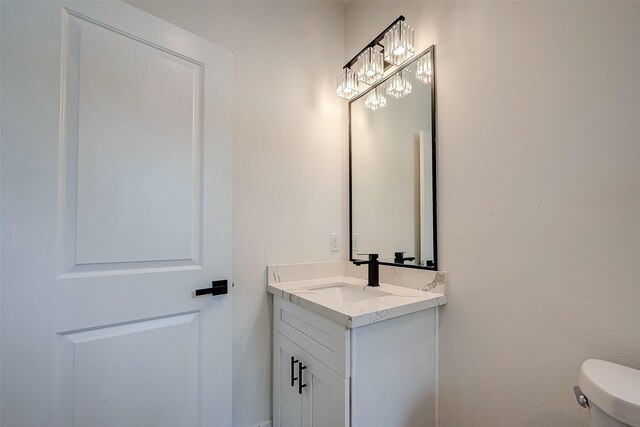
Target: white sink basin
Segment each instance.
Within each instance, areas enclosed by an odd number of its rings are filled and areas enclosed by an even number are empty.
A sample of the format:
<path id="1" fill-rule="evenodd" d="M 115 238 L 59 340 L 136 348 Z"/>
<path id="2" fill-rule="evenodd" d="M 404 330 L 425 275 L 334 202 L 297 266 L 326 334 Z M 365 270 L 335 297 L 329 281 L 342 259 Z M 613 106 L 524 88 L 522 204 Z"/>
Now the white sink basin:
<path id="1" fill-rule="evenodd" d="M 379 298 L 388 295 L 388 293 L 371 288 L 364 288 L 344 283 L 335 283 L 337 284 L 332 284 L 309 288 L 308 289 L 320 294 L 345 303 L 357 302 L 367 300 Z"/>

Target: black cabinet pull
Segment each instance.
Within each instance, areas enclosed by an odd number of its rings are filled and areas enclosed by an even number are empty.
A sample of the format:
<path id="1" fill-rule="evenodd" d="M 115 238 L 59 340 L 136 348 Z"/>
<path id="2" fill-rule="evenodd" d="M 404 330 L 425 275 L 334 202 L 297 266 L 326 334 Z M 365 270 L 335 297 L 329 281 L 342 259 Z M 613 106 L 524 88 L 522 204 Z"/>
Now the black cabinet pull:
<path id="1" fill-rule="evenodd" d="M 298 380 L 298 377 L 294 377 L 295 364 L 299 362 L 293 357 L 295 356 L 291 356 L 291 386 L 293 387 L 296 380 Z"/>
<path id="2" fill-rule="evenodd" d="M 298 375 L 299 376 L 298 379 L 299 379 L 298 390 L 299 394 L 302 394 L 302 389 L 307 386 L 307 384 L 303 384 L 303 378 L 302 371 L 306 369 L 307 367 L 302 365 L 302 362 L 298 362 L 298 368 L 299 366 Z"/>

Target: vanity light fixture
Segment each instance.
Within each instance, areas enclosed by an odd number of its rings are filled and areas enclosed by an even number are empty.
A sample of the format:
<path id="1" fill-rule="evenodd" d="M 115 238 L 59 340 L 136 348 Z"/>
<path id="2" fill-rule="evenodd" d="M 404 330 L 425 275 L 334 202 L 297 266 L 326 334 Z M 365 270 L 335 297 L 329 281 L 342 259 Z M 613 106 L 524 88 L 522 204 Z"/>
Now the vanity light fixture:
<path id="1" fill-rule="evenodd" d="M 358 82 L 356 74 L 349 68 L 345 67 L 337 76 L 337 86 L 336 93 L 338 96 L 348 100 L 355 96 L 359 93 L 358 88 Z"/>
<path id="2" fill-rule="evenodd" d="M 358 81 L 371 85 L 383 78 L 385 69 L 393 65 L 399 65 L 414 55 L 415 49 L 413 43 L 413 28 L 406 24 L 404 16 L 400 16 L 343 67 L 342 71 L 338 76 L 336 94 L 344 99 L 349 100 L 359 94 Z"/>
<path id="3" fill-rule="evenodd" d="M 401 20 L 392 25 L 392 26 L 384 35 L 384 60 L 398 66 L 413 56 L 415 52 L 414 41 L 414 30 L 403 20 Z"/>
<path id="4" fill-rule="evenodd" d="M 416 78 L 426 84 L 430 84 L 432 81 L 432 75 L 433 73 L 431 57 L 431 52 L 429 52 L 425 55 L 417 60 L 416 69 Z"/>
<path id="5" fill-rule="evenodd" d="M 370 85 L 381 79 L 384 75 L 384 63 L 382 50 L 377 46 L 372 47 L 368 47 L 358 56 L 357 63 L 357 74 L 358 80 Z"/>
<path id="6" fill-rule="evenodd" d="M 364 106 L 369 109 L 374 111 L 386 106 L 386 98 L 384 94 L 384 89 L 380 87 L 376 87 L 368 93 L 365 99 Z"/>
<path id="7" fill-rule="evenodd" d="M 399 98 L 412 92 L 412 86 L 408 79 L 408 71 L 409 70 L 405 69 L 398 73 L 397 73 L 390 78 L 387 84 L 387 94 L 388 94 L 396 98 Z"/>

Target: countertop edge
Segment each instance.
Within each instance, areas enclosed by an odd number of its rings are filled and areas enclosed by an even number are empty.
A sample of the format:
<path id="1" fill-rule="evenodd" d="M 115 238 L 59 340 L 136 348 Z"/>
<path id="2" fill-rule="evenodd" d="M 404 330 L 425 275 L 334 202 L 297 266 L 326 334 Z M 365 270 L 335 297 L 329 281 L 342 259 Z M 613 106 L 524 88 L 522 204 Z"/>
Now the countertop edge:
<path id="1" fill-rule="evenodd" d="M 413 313 L 419 311 L 447 304 L 447 296 L 433 291 L 417 291 L 424 294 L 428 298 L 378 310 L 367 311 L 360 314 L 349 314 L 315 301 L 310 300 L 294 293 L 295 289 L 285 289 L 290 287 L 309 286 L 343 282 L 361 286 L 367 283 L 361 279 L 345 276 L 337 276 L 325 278 L 289 282 L 271 283 L 267 284 L 267 291 L 276 297 L 281 298 L 311 311 L 346 327 L 352 329 Z M 411 289 L 382 282 L 382 286 L 388 286 L 402 290 Z"/>

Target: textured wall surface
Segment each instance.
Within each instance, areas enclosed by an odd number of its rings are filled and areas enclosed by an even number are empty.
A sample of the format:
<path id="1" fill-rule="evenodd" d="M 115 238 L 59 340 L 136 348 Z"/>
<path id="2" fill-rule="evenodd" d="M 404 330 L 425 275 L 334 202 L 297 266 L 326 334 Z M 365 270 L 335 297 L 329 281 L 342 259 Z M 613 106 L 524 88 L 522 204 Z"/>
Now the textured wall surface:
<path id="1" fill-rule="evenodd" d="M 344 236 L 346 220 L 346 159 L 345 132 L 346 114 L 345 103 L 335 96 L 335 77 L 344 59 L 344 6 L 331 2 L 183 2 L 141 1 L 132 4 L 207 39 L 234 52 L 234 193 L 233 254 L 234 262 L 233 319 L 233 424 L 239 427 L 255 426 L 271 417 L 271 331 L 266 290 L 266 264 L 344 259 L 347 253 L 329 253 L 329 233 L 337 232 Z"/>
<path id="2" fill-rule="evenodd" d="M 437 73 L 440 262 L 449 279 L 449 302 L 441 312 L 440 385 L 440 426 L 588 426 L 588 414 L 577 405 L 570 387 L 576 384 L 581 362 L 588 358 L 601 358 L 640 368 L 640 143 L 640 3 L 583 2 L 491 3 L 356 2 L 347 6 L 346 53 L 348 58 L 402 13 L 416 30 L 417 51 L 436 43 Z"/>

